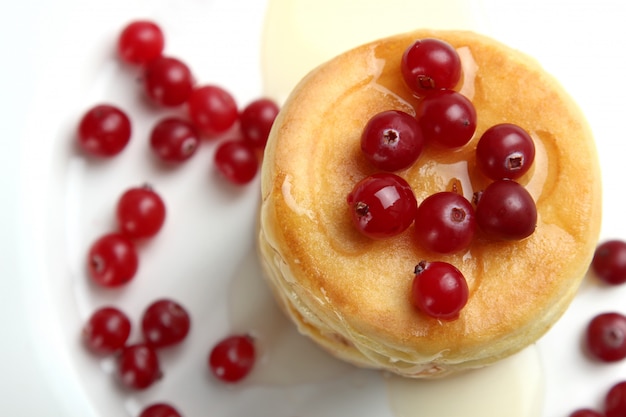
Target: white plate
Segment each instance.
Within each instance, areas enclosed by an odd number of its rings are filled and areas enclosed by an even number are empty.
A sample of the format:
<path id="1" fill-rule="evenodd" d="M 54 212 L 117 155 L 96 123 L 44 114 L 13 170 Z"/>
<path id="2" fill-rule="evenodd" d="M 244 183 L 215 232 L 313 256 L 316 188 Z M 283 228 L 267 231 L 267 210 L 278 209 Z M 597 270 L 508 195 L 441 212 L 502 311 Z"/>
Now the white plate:
<path id="1" fill-rule="evenodd" d="M 215 143 L 206 143 L 187 165 L 166 171 L 153 163 L 144 140 L 154 120 L 169 112 L 150 108 L 140 96 L 135 72 L 115 59 L 113 45 L 119 29 L 130 20 L 143 16 L 160 22 L 167 36 L 166 52 L 187 61 L 200 82 L 224 85 L 242 105 L 264 93 L 259 66 L 265 2 L 140 0 L 99 2 L 30 0 L 4 6 L 0 16 L 3 65 L 0 71 L 3 128 L 0 178 L 3 195 L 1 252 L 3 359 L 0 407 L 5 415 L 88 416 L 135 415 L 142 404 L 157 400 L 173 400 L 186 415 L 241 415 L 306 416 L 351 415 L 392 417 L 379 379 L 343 368 L 309 371 L 305 354 L 300 361 L 289 360 L 296 371 L 288 375 L 273 371 L 241 388 L 225 388 L 208 377 L 204 361 L 211 344 L 223 335 L 245 325 L 247 312 L 241 305 L 255 270 L 251 254 L 258 181 L 240 190 L 226 185 L 210 169 Z M 606 0 L 588 3 L 526 1 L 515 5 L 488 0 L 470 3 L 482 20 L 484 31 L 533 55 L 558 77 L 583 108 L 596 134 L 604 179 L 604 225 L 601 238 L 626 237 L 621 204 L 622 155 L 626 154 L 623 128 L 626 62 L 626 40 L 617 3 Z M 111 362 L 92 358 L 79 343 L 80 326 L 95 307 L 114 303 L 136 320 L 150 300 L 165 295 L 178 299 L 191 310 L 194 328 L 187 343 L 163 353 L 164 379 L 145 393 L 129 394 L 119 389 L 111 377 Z M 622 302 L 626 288 L 605 288 L 592 279 L 583 286 L 571 309 L 538 345 L 545 372 L 545 401 L 543 417 L 563 416 L 579 406 L 599 406 L 605 389 L 625 375 L 626 364 L 599 365 L 581 354 L 580 337 L 585 324 L 596 313 L 609 310 L 626 311 Z M 88 284 L 83 267 L 85 250 L 92 240 L 113 227 L 112 207 L 117 196 L 127 187 L 149 181 L 165 198 L 169 216 L 160 236 L 140 248 L 141 270 L 132 285 L 118 291 L 103 291 Z M 135 123 L 132 143 L 120 156 L 107 162 L 85 159 L 74 147 L 73 135 L 77 119 L 88 106 L 105 100 L 127 108 Z M 275 366 L 281 362 L 269 361 L 262 366 Z M 273 317 L 274 311 L 264 311 L 265 317 Z"/>

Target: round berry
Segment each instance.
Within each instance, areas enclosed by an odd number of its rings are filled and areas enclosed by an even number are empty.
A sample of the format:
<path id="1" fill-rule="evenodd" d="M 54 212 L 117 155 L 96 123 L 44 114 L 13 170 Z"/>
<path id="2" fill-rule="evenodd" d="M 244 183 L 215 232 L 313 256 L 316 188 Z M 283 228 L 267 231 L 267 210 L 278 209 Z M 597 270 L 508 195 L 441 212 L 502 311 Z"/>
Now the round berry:
<path id="1" fill-rule="evenodd" d="M 95 283 L 105 287 L 116 287 L 127 283 L 134 277 L 138 268 L 138 256 L 134 244 L 126 237 L 118 233 L 111 233 L 103 236 L 96 240 L 92 245 L 88 253 L 88 271 L 91 278 Z"/>
<path id="2" fill-rule="evenodd" d="M 156 348 L 160 348 L 174 345 L 179 343 L 185 339 L 190 329 L 190 318 L 188 312 L 177 302 L 167 299 L 162 299 L 156 301 L 149 305 L 143 314 L 141 323 L 143 336 L 147 345 Z"/>
<path id="3" fill-rule="evenodd" d="M 471 140 L 476 130 L 476 111 L 471 101 L 461 94 L 451 90 L 438 90 L 429 93 L 422 99 L 416 110 L 416 117 L 425 139 L 427 141 L 445 148 L 458 148 L 463 146 Z"/>
<path id="4" fill-rule="evenodd" d="M 527 172 L 534 161 L 535 153 L 534 143 L 530 135 L 523 129 L 516 125 L 508 123 L 503 123 L 491 127 L 484 132 L 478 142 L 476 150 L 476 155 L 477 165 L 485 175 L 494 180 L 503 179 L 517 179 Z"/>
<path id="5" fill-rule="evenodd" d="M 458 83 L 461 76 L 461 61 L 459 56 L 455 49 L 449 44 L 441 40 L 427 38 L 416 41 L 404 51 L 401 62 L 401 70 L 404 81 L 410 89 L 419 95 L 423 95 L 433 90 L 442 89 L 453 89 Z"/>
<path id="6" fill-rule="evenodd" d="M 194 80 L 191 72 L 188 66 L 183 62 L 175 58 L 162 56 L 151 61 L 145 66 L 144 75 L 144 85 L 147 95 L 156 103 L 160 105 L 170 107 L 182 105 L 190 96 L 192 92 Z"/>
<path id="7" fill-rule="evenodd" d="M 570 417 L 605 417 L 600 412 L 593 410 L 585 408 L 586 409 L 580 409 L 573 412 L 568 416 Z"/>
<path id="8" fill-rule="evenodd" d="M 93 352 L 100 354 L 112 354 L 123 348 L 130 334 L 131 328 L 131 323 L 127 315 L 118 309 L 113 307 L 102 307 L 93 313 L 83 328 L 82 335 L 86 346 Z"/>
<path id="9" fill-rule="evenodd" d="M 124 386 L 128 388 L 140 390 L 147 388 L 162 377 L 159 360 L 155 351 L 151 348 L 143 344 L 136 344 L 125 347 L 121 352 L 117 362 L 117 371 L 119 379 Z"/>
<path id="10" fill-rule="evenodd" d="M 613 385 L 606 394 L 605 399 L 605 417 L 624 417 L 626 414 L 626 381 L 622 381 Z"/>
<path id="11" fill-rule="evenodd" d="M 408 228 L 414 221 L 417 210 L 417 201 L 410 186 L 403 178 L 391 173 L 377 173 L 363 179 L 357 183 L 347 197 L 347 202 L 350 208 L 351 219 L 356 229 L 366 236 L 375 239 L 382 239 L 398 235 Z"/>
<path id="12" fill-rule="evenodd" d="M 159 57 L 164 49 L 164 36 L 160 27 L 153 22 L 144 20 L 138 20 L 130 23 L 123 29 L 118 40 L 118 52 L 123 61 L 133 64 L 143 64 Z"/>
<path id="13" fill-rule="evenodd" d="M 523 186 L 512 180 L 498 180 L 490 184 L 485 190 L 478 194 L 478 201 L 475 212 L 477 224 L 488 236 L 504 240 L 520 240 L 529 236 L 535 231 L 537 222 L 537 211 L 535 203 L 531 195 Z"/>
<path id="14" fill-rule="evenodd" d="M 626 358 L 626 316 L 613 312 L 599 314 L 594 317 L 588 325 L 586 333 L 586 341 L 589 352 L 592 356 L 604 362 L 615 362 Z"/>
<path id="15" fill-rule="evenodd" d="M 460 312 L 466 304 L 468 300 L 469 294 L 467 283 L 462 273 L 454 266 L 446 262 L 435 261 L 433 262 L 422 261 L 415 267 L 415 275 L 412 286 L 412 301 L 414 306 L 427 315 L 438 319 L 447 320 L 452 320 L 458 318 Z"/>
<path id="16" fill-rule="evenodd" d="M 126 146 L 130 140 L 131 134 L 131 123 L 129 118 L 124 111 L 114 106 L 106 104 L 102 104 L 94 107 L 87 111 L 83 116 L 78 127 L 78 141 L 81 147 L 90 154 L 101 157 L 111 157 L 120 153 Z"/>
<path id="17" fill-rule="evenodd" d="M 259 163 L 255 148 L 246 141 L 233 139 L 224 141 L 218 145 L 214 157 L 214 162 L 218 171 L 229 181 L 237 185 L 243 185 L 248 183 L 254 179 L 259 167 Z"/>
<path id="18" fill-rule="evenodd" d="M 222 88 L 212 85 L 198 87 L 193 90 L 187 102 L 189 115 L 192 122 L 200 132 L 211 137 L 224 133 L 232 127 L 238 119 L 239 115 L 236 101 L 230 93 Z"/>
<path id="19" fill-rule="evenodd" d="M 182 416 L 178 410 L 172 406 L 168 404 L 164 403 L 157 403 L 149 406 L 142 411 L 139 417 L 180 417 Z"/>
<path id="20" fill-rule="evenodd" d="M 397 171 L 409 167 L 418 159 L 422 152 L 424 145 L 424 139 L 416 118 L 402 111 L 391 110 L 376 114 L 368 121 L 362 133 L 361 140 L 361 149 L 367 160 L 376 168 L 386 171 Z"/>
<path id="21" fill-rule="evenodd" d="M 417 239 L 420 244 L 429 250 L 441 253 L 453 253 L 467 248 L 470 244 L 475 233 L 476 225 L 474 210 L 470 202 L 461 195 L 454 192 L 441 192 L 429 195 L 418 207 L 415 223 L 415 230 Z"/>
<path id="22" fill-rule="evenodd" d="M 596 249 L 592 262 L 592 269 L 601 280 L 609 284 L 616 285 L 626 282 L 626 242 L 619 240 L 610 240 L 599 245 Z"/>
<path id="23" fill-rule="evenodd" d="M 129 189 L 122 194 L 118 201 L 116 210 L 117 220 L 120 232 L 131 239 L 147 238 L 152 237 L 158 233 L 164 223 L 166 214 L 166 207 L 160 195 L 153 190 L 150 186 L 146 185 Z"/>
<path id="24" fill-rule="evenodd" d="M 253 339 L 248 335 L 234 335 L 226 338 L 217 343 L 212 349 L 209 355 L 208 362 L 209 368 L 214 376 L 220 380 L 227 383 L 235 383 L 240 381 L 248 375 L 252 369 L 255 363 L 256 351 Z"/>
<path id="25" fill-rule="evenodd" d="M 279 112 L 279 106 L 273 100 L 266 98 L 261 98 L 249 103 L 243 110 L 240 116 L 241 130 L 245 139 L 251 143 L 257 148 L 262 149 L 264 148 L 268 139 L 271 128 Z"/>
<path id="26" fill-rule="evenodd" d="M 169 117 L 159 121 L 153 128 L 150 135 L 150 147 L 162 161 L 179 163 L 188 160 L 196 151 L 200 142 L 200 138 L 194 126 L 189 121 L 174 117 Z"/>

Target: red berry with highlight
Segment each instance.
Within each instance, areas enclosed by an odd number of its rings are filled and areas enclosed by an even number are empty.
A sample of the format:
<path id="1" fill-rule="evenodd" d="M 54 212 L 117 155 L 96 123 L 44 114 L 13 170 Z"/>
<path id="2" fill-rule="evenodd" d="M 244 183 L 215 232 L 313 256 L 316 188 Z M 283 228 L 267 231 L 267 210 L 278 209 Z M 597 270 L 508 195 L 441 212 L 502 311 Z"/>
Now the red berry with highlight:
<path id="1" fill-rule="evenodd" d="M 259 167 L 259 163 L 255 148 L 247 142 L 242 140 L 226 140 L 219 144 L 214 155 L 214 161 L 218 171 L 230 182 L 237 185 L 243 185 L 252 181 L 256 175 Z"/>
<path id="2" fill-rule="evenodd" d="M 187 311 L 178 303 L 172 300 L 166 299 L 161 299 L 150 304 L 143 314 L 141 324 L 142 332 L 146 344 L 155 348 L 160 348 L 174 345 L 183 341 L 189 332 L 190 328 L 190 317 Z"/>
<path id="3" fill-rule="evenodd" d="M 110 233 L 96 240 L 92 245 L 88 253 L 88 271 L 91 278 L 95 283 L 105 287 L 116 287 L 127 283 L 134 277 L 138 268 L 138 256 L 133 242 L 123 235 L 118 233 Z"/>
<path id="4" fill-rule="evenodd" d="M 160 27 L 156 23 L 149 21 L 142 20 L 132 22 L 123 29 L 118 40 L 118 52 L 121 58 L 125 61 L 132 64 L 143 64 L 159 57 L 164 49 L 164 36 Z"/>
<path id="5" fill-rule="evenodd" d="M 149 185 L 127 189 L 118 200 L 116 212 L 119 229 L 122 234 L 132 239 L 148 238 L 152 237 L 158 233 L 164 223 L 166 214 L 166 207 L 160 195 L 153 190 Z"/>
<path id="6" fill-rule="evenodd" d="M 279 107 L 272 99 L 262 98 L 249 103 L 243 110 L 240 116 L 241 130 L 244 138 L 257 148 L 264 149 L 269 136 L 271 128 L 279 112 Z"/>
<path id="7" fill-rule="evenodd" d="M 534 160 L 535 154 L 535 148 L 534 143 L 530 135 L 523 129 L 515 124 L 503 123 L 491 127 L 484 132 L 478 142 L 476 150 L 476 158 L 477 164 L 484 174 L 493 180 L 504 179 L 517 179 L 527 172 L 530 168 Z"/>
<path id="8" fill-rule="evenodd" d="M 589 353 L 594 357 L 604 362 L 615 362 L 626 358 L 626 316 L 619 313 L 611 312 L 600 314 L 594 317 L 588 325 L 586 333 L 586 341 Z"/>
<path id="9" fill-rule="evenodd" d="M 451 90 L 438 90 L 429 93 L 422 99 L 416 110 L 416 117 L 426 141 L 445 148 L 458 148 L 463 146 L 471 140 L 475 132 L 477 120 L 476 111 L 471 101 L 461 94 Z"/>
<path id="10" fill-rule="evenodd" d="M 469 293 L 467 283 L 462 273 L 454 266 L 446 262 L 437 261 L 433 262 L 422 261 L 415 267 L 415 275 L 412 286 L 412 301 L 414 306 L 424 313 L 434 318 L 445 320 L 452 320 L 458 318 L 461 311 L 468 301 Z"/>
<path id="11" fill-rule="evenodd" d="M 192 122 L 201 133 L 211 137 L 224 133 L 233 127 L 239 116 L 237 105 L 235 100 L 231 94 L 223 88 L 212 85 L 206 85 L 194 89 L 191 93 L 187 103 L 189 116 Z"/>
<path id="12" fill-rule="evenodd" d="M 138 417 L 183 417 L 177 409 L 170 405 L 165 403 L 156 403 L 158 404 L 153 404 L 144 409 Z"/>
<path id="13" fill-rule="evenodd" d="M 189 121 L 174 117 L 169 117 L 159 121 L 153 128 L 150 135 L 150 147 L 159 158 L 164 161 L 177 163 L 185 161 L 195 154 L 200 142 L 200 137 L 194 126 Z"/>
<path id="14" fill-rule="evenodd" d="M 417 40 L 404 51 L 401 62 L 401 70 L 403 78 L 408 87 L 418 95 L 424 95 L 430 91 L 442 89 L 451 89 L 455 87 L 459 81 L 462 73 L 461 61 L 459 56 L 455 49 L 449 44 L 443 41 L 436 39 L 427 38 L 425 39 Z"/>
<path id="15" fill-rule="evenodd" d="M 83 115 L 78 127 L 78 141 L 81 147 L 87 152 L 92 155 L 102 157 L 111 157 L 120 153 L 126 146 L 130 140 L 131 134 L 131 123 L 129 118 L 124 111 L 115 106 L 105 104 L 101 104 L 92 108 Z"/>
<path id="16" fill-rule="evenodd" d="M 137 390 L 146 389 L 162 377 L 159 360 L 155 351 L 151 348 L 143 344 L 137 344 L 125 347 L 121 352 L 117 362 L 117 371 L 120 382 L 126 387 Z"/>
<path id="17" fill-rule="evenodd" d="M 424 140 L 421 129 L 413 116 L 401 111 L 391 110 L 376 114 L 368 121 L 361 135 L 361 150 L 368 161 L 376 168 L 386 171 L 397 171 L 411 166 L 421 155 L 424 145 Z"/>
<path id="18" fill-rule="evenodd" d="M 249 335 L 234 335 L 226 338 L 217 343 L 212 349 L 209 355 L 208 362 L 209 368 L 214 376 L 220 380 L 227 383 L 235 383 L 240 381 L 246 377 L 253 368 L 256 358 L 256 351 L 254 341 Z"/>
<path id="19" fill-rule="evenodd" d="M 417 201 L 410 186 L 403 178 L 391 173 L 377 173 L 365 178 L 357 183 L 347 197 L 347 202 L 350 208 L 351 219 L 356 229 L 364 235 L 374 239 L 382 239 L 394 236 L 403 232 L 413 223 L 417 210 Z"/>
<path id="20" fill-rule="evenodd" d="M 179 106 L 186 102 L 192 92 L 194 82 L 192 74 L 188 66 L 183 62 L 175 58 L 162 56 L 151 61 L 145 66 L 144 73 L 144 85 L 147 95 L 156 103 L 163 106 L 170 107 Z"/>
<path id="21" fill-rule="evenodd" d="M 618 285 L 626 282 L 626 242 L 619 240 L 610 240 L 601 244 L 596 248 L 592 262 L 592 269 L 601 280 L 612 285 Z"/>
<path id="22" fill-rule="evenodd" d="M 605 399 L 605 417 L 622 417 L 626 416 L 626 381 L 622 381 L 613 385 L 606 394 Z"/>
<path id="23" fill-rule="evenodd" d="M 112 354 L 123 348 L 130 334 L 131 328 L 131 323 L 127 315 L 118 309 L 113 307 L 102 307 L 93 313 L 83 328 L 82 335 L 85 343 L 89 350 L 98 354 Z"/>

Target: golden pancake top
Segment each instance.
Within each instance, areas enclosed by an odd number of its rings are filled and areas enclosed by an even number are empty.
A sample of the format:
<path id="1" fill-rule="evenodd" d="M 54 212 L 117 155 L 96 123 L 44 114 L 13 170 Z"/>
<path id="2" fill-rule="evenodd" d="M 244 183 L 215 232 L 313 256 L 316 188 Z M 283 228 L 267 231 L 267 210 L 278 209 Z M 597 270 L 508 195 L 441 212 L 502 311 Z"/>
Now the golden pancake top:
<path id="1" fill-rule="evenodd" d="M 288 285 L 280 291 L 291 291 L 304 309 L 335 320 L 338 334 L 359 350 L 375 352 L 396 361 L 418 362 L 425 359 L 443 368 L 461 364 L 468 367 L 483 364 L 516 352 L 541 337 L 566 309 L 587 269 L 597 241 L 601 215 L 601 192 L 599 166 L 590 129 L 579 109 L 554 78 L 545 72 L 532 58 L 483 36 L 471 32 L 422 30 L 380 40 L 346 52 L 312 71 L 294 90 L 276 120 L 266 150 L 262 174 L 261 230 Z M 537 203 L 538 221 L 536 230 L 527 240 L 507 242 L 490 239 L 478 233 L 468 250 L 451 256 L 427 252 L 416 242 L 413 226 L 397 237 L 376 241 L 363 236 L 352 226 L 346 197 L 358 181 L 376 171 L 360 152 L 360 135 L 367 121 L 378 112 L 395 109 L 414 114 L 419 101 L 404 84 L 400 70 L 401 55 L 417 38 L 440 38 L 455 47 L 462 58 L 464 74 L 460 91 L 473 101 L 477 114 L 477 131 L 470 143 L 456 151 L 427 145 L 415 165 L 395 173 L 409 181 L 419 202 L 434 193 L 455 188 L 469 199 L 492 181 L 479 172 L 474 161 L 477 138 L 489 127 L 504 122 L 517 124 L 532 135 L 537 152 L 532 169 L 517 181 L 528 188 Z M 450 262 L 463 272 L 470 290 L 469 301 L 455 321 L 439 321 L 416 310 L 409 301 L 415 265 L 422 260 Z"/>

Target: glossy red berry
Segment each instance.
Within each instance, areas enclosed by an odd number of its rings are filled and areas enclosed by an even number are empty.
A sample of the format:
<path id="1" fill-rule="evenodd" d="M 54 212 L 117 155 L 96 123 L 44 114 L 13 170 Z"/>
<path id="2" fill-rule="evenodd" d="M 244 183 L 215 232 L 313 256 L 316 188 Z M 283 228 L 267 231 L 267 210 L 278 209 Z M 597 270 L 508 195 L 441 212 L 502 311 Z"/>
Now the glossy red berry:
<path id="1" fill-rule="evenodd" d="M 130 239 L 150 238 L 157 234 L 162 227 L 164 223 L 166 215 L 166 207 L 160 195 L 153 190 L 149 185 L 131 188 L 125 191 L 119 199 L 117 204 L 116 213 L 119 231 Z"/>
<path id="2" fill-rule="evenodd" d="M 212 349 L 209 355 L 208 362 L 209 368 L 214 376 L 220 380 L 227 383 L 235 383 L 240 381 L 246 377 L 253 368 L 256 358 L 256 351 L 254 341 L 249 335 L 234 335 L 226 338 L 217 343 Z"/>
<path id="3" fill-rule="evenodd" d="M 603 417 L 605 416 L 601 413 L 597 411 L 590 409 L 585 409 L 587 408 L 583 409 L 580 409 L 573 412 L 568 416 L 571 417 Z"/>
<path id="4" fill-rule="evenodd" d="M 149 305 L 143 314 L 141 324 L 142 334 L 147 345 L 156 348 L 160 348 L 174 345 L 183 341 L 189 332 L 190 326 L 190 317 L 187 311 L 178 303 L 169 299 L 160 299 Z"/>
<path id="5" fill-rule="evenodd" d="M 170 405 L 165 403 L 157 403 L 149 406 L 144 409 L 138 417 L 183 417 L 177 409 Z"/>
<path id="6" fill-rule="evenodd" d="M 626 416 L 626 381 L 622 381 L 615 384 L 610 388 L 605 397 L 605 417 L 622 417 Z"/>
<path id="7" fill-rule="evenodd" d="M 454 48 L 449 44 L 443 41 L 436 39 L 427 38 L 416 41 L 404 51 L 401 62 L 401 70 L 404 81 L 410 89 L 419 95 L 423 95 L 433 90 L 454 88 L 459 82 L 462 70 L 460 57 Z"/>
<path id="8" fill-rule="evenodd" d="M 394 236 L 403 232 L 413 223 L 417 210 L 417 201 L 410 186 L 403 178 L 391 173 L 377 173 L 363 179 L 357 183 L 347 197 L 347 202 L 350 208 L 350 213 L 352 221 L 357 230 L 366 236 L 375 239 L 382 239 Z"/>
<path id="9" fill-rule="evenodd" d="M 144 85 L 147 95 L 157 104 L 168 107 L 179 106 L 186 102 L 192 92 L 194 82 L 192 74 L 188 66 L 183 62 L 175 58 L 169 57 L 161 56 L 146 64 L 144 71 Z"/>
<path id="10" fill-rule="evenodd" d="M 89 109 L 82 117 L 78 127 L 78 142 L 82 149 L 92 155 L 102 157 L 111 157 L 120 153 L 130 141 L 131 133 L 131 123 L 129 118 L 124 111 L 115 106 L 106 104 L 101 104 Z"/>
<path id="11" fill-rule="evenodd" d="M 264 148 L 268 139 L 271 128 L 279 112 L 280 108 L 273 100 L 266 98 L 262 98 L 253 101 L 246 106 L 241 113 L 240 117 L 241 129 L 244 138 L 251 143 L 257 148 L 262 149 Z"/>
<path id="12" fill-rule="evenodd" d="M 159 158 L 164 161 L 177 163 L 185 161 L 195 154 L 200 142 L 200 137 L 195 127 L 189 121 L 174 117 L 169 117 L 159 121 L 153 128 L 150 135 L 150 147 Z"/>
<path id="13" fill-rule="evenodd" d="M 98 354 L 112 354 L 123 348 L 130 334 L 131 328 L 131 323 L 127 315 L 117 308 L 111 307 L 102 307 L 93 313 L 83 328 L 82 335 L 85 343 L 89 350 Z"/>
<path id="14" fill-rule="evenodd" d="M 132 64 L 143 64 L 160 56 L 164 48 L 165 39 L 161 29 L 156 23 L 145 20 L 140 20 L 129 23 L 122 31 L 118 40 L 118 52 L 120 57 L 125 61 Z"/>
<path id="15" fill-rule="evenodd" d="M 513 180 L 498 180 L 490 184 L 483 192 L 478 194 L 478 201 L 475 213 L 478 226 L 486 234 L 491 237 L 504 240 L 520 240 L 529 236 L 535 231 L 537 222 L 537 210 L 533 198 L 525 188 Z"/>
<path id="16" fill-rule="evenodd" d="M 415 231 L 417 240 L 421 245 L 429 250 L 440 253 L 452 253 L 466 249 L 472 241 L 476 228 L 474 209 L 469 201 L 461 195 L 454 192 L 440 192 L 431 195 L 424 200 L 418 207 L 415 223 Z"/>
<path id="17" fill-rule="evenodd" d="M 225 140 L 219 144 L 214 155 L 214 162 L 217 169 L 227 180 L 237 185 L 243 185 L 252 181 L 256 175 L 259 167 L 259 163 L 255 148 L 247 142 L 242 140 Z"/>
<path id="18" fill-rule="evenodd" d="M 111 233 L 103 236 L 96 240 L 92 245 L 88 253 L 88 271 L 91 278 L 95 283 L 105 287 L 116 287 L 127 283 L 134 277 L 138 268 L 138 256 L 133 242 L 123 235 L 118 233 Z"/>
<path id="19" fill-rule="evenodd" d="M 535 148 L 534 143 L 530 135 L 523 129 L 516 125 L 508 123 L 503 123 L 491 127 L 484 132 L 478 142 L 476 150 L 476 157 L 477 165 L 485 175 L 494 180 L 503 179 L 517 179 L 527 172 L 533 163 L 535 155 Z"/>
<path id="20" fill-rule="evenodd" d="M 376 114 L 367 122 L 361 136 L 361 149 L 365 157 L 374 167 L 386 171 L 397 171 L 411 166 L 421 155 L 424 145 L 424 140 L 421 129 L 413 116 L 401 111 L 391 110 Z"/>
<path id="21" fill-rule="evenodd" d="M 435 261 L 431 262 L 422 261 L 415 267 L 415 275 L 412 286 L 412 302 L 414 306 L 424 313 L 431 317 L 444 320 L 452 320 L 458 318 L 461 311 L 468 301 L 469 293 L 467 283 L 462 273 L 454 266 L 446 262 Z"/>
<path id="22" fill-rule="evenodd" d="M 587 348 L 590 354 L 595 358 L 605 362 L 615 362 L 626 358 L 626 316 L 615 312 L 609 312 L 600 314 L 594 317 L 587 326 L 586 337 Z"/>
<path id="23" fill-rule="evenodd" d="M 125 387 L 137 390 L 141 390 L 147 388 L 162 377 L 159 360 L 155 351 L 151 348 L 143 344 L 135 344 L 124 348 L 117 359 L 117 373 L 120 381 Z"/>
<path id="24" fill-rule="evenodd" d="M 237 105 L 233 96 L 227 91 L 220 87 L 212 85 L 206 85 L 194 89 L 189 97 L 187 104 L 189 116 L 192 122 L 201 133 L 211 137 L 224 133 L 233 127 L 239 116 Z"/>
<path id="25" fill-rule="evenodd" d="M 592 269 L 601 280 L 609 284 L 616 285 L 626 282 L 626 242 L 619 240 L 609 240 L 599 245 L 596 249 L 592 262 Z"/>
<path id="26" fill-rule="evenodd" d="M 475 132 L 477 120 L 476 111 L 471 101 L 461 94 L 451 90 L 438 90 L 429 93 L 422 99 L 416 110 L 416 117 L 425 139 L 428 142 L 446 148 L 458 148 L 463 146 L 471 140 Z"/>

